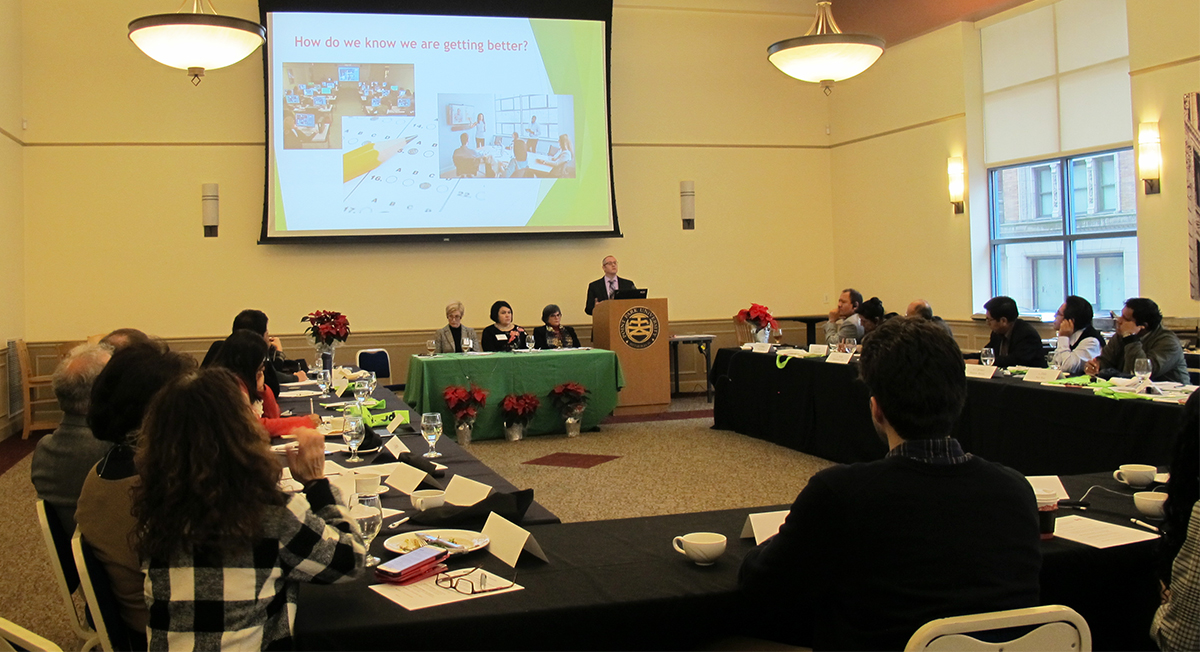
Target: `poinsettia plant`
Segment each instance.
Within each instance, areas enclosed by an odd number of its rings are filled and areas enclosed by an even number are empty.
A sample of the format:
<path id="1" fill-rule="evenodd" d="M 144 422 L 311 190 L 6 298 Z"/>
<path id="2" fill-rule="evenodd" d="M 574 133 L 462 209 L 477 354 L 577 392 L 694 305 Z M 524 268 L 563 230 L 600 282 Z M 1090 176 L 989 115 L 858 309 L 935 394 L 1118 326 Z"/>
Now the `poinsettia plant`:
<path id="1" fill-rule="evenodd" d="M 316 343 L 331 346 L 335 341 L 344 343 L 350 334 L 348 318 L 340 312 L 332 311 L 316 311 L 305 316 L 300 320 L 311 324 L 303 331 Z"/>
<path id="2" fill-rule="evenodd" d="M 527 424 L 540 405 L 539 399 L 533 394 L 514 394 L 506 396 L 502 402 L 501 409 L 505 426 L 510 426 L 516 424 Z"/>
<path id="3" fill-rule="evenodd" d="M 485 405 L 488 392 L 472 383 L 469 388 L 453 385 L 447 386 L 443 392 L 443 397 L 447 405 L 454 414 L 457 420 L 461 421 L 475 418 Z"/>
<path id="4" fill-rule="evenodd" d="M 588 401 L 588 396 L 591 392 L 584 386 L 575 382 L 567 382 L 557 386 L 547 395 L 551 400 L 556 409 L 560 412 L 565 412 L 579 405 L 586 405 Z"/>
<path id="5" fill-rule="evenodd" d="M 752 303 L 749 309 L 744 309 L 739 311 L 736 316 L 739 322 L 748 322 L 753 324 L 756 328 L 761 329 L 769 327 L 773 329 L 778 327 L 778 322 L 771 314 L 769 308 L 760 304 Z"/>

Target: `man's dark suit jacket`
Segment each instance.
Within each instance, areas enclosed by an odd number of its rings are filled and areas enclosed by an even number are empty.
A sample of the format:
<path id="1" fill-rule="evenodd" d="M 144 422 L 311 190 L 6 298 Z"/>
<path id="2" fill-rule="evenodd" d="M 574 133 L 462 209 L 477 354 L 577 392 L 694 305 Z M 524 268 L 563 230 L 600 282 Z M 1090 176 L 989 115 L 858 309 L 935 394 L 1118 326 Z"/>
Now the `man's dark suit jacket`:
<path id="1" fill-rule="evenodd" d="M 585 311 L 588 316 L 592 315 L 595 303 L 609 299 L 605 279 L 603 277 L 589 284 L 587 292 L 587 299 Z M 618 290 L 629 290 L 636 289 L 635 283 L 630 280 L 617 276 Z"/>
<path id="2" fill-rule="evenodd" d="M 1042 368 L 1046 367 L 1046 362 L 1040 335 L 1032 325 L 1018 318 L 1014 323 L 1009 335 L 1008 354 L 1001 357 L 1000 353 L 1003 336 L 993 333 L 988 345 L 996 353 L 995 366 L 1001 368 L 1017 365 Z"/>

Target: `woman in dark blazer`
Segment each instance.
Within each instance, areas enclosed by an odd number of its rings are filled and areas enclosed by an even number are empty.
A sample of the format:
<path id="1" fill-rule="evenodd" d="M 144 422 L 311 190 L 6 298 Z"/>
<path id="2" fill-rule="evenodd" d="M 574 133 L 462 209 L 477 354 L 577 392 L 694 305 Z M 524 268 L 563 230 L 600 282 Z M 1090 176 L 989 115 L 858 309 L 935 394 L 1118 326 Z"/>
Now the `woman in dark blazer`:
<path id="1" fill-rule="evenodd" d="M 562 326 L 561 321 L 561 310 L 556 304 L 549 304 L 543 309 L 542 316 L 543 326 L 535 328 L 533 334 L 536 348 L 541 349 L 564 348 L 580 348 L 580 343 L 572 326 Z"/>
<path id="2" fill-rule="evenodd" d="M 515 348 L 525 348 L 526 334 L 525 330 L 514 323 L 512 307 L 505 301 L 497 301 L 491 307 L 490 316 L 494 323 L 484 329 L 481 338 L 483 351 L 511 351 Z"/>

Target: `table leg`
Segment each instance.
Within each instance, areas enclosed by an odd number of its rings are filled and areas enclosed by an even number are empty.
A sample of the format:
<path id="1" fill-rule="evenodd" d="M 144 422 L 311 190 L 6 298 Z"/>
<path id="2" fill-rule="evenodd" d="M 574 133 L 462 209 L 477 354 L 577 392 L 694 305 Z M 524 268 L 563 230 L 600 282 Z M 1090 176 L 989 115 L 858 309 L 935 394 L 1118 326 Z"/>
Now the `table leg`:
<path id="1" fill-rule="evenodd" d="M 678 348 L 678 342 L 671 340 L 670 345 L 671 368 L 673 380 L 673 395 L 679 395 L 679 371 Z"/>
<path id="2" fill-rule="evenodd" d="M 711 404 L 713 400 L 713 386 L 709 379 L 711 368 L 711 348 L 709 342 L 700 342 L 699 347 L 705 358 L 705 373 L 704 377 L 706 385 L 706 402 Z"/>

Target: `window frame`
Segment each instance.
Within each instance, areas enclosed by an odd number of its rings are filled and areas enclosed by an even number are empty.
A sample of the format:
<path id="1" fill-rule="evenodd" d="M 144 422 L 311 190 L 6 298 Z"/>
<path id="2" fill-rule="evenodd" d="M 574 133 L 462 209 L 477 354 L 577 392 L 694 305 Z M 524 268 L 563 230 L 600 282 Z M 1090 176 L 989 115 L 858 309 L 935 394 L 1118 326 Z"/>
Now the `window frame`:
<path id="1" fill-rule="evenodd" d="M 1076 229 L 1074 170 L 1076 160 L 1109 156 L 1113 165 L 1117 197 L 1117 209 L 1096 210 L 1093 214 L 1100 215 L 1116 212 L 1120 205 L 1120 153 L 1127 151 L 1133 154 L 1133 148 L 1126 146 L 991 167 L 987 168 L 990 283 L 992 297 L 1001 294 L 999 251 L 1005 245 L 1061 242 L 1063 262 L 1063 297 L 1070 296 L 1077 283 L 1077 243 L 1088 240 L 1103 240 L 1123 238 L 1137 238 L 1137 228 L 1098 232 L 1078 233 Z M 1048 235 L 1000 237 L 998 217 L 1003 204 L 996 180 L 1005 170 L 1027 168 L 1031 170 L 1035 206 L 1034 213 L 1037 219 L 1056 217 L 1061 227 L 1060 233 Z M 1059 165 L 1057 192 L 1061 199 L 1060 214 L 1056 216 L 1043 216 L 1041 212 L 1041 200 L 1045 189 L 1041 187 L 1039 167 L 1045 166 L 1051 170 L 1049 177 L 1053 180 L 1052 170 L 1055 163 Z M 1098 197 L 1103 191 L 1096 171 L 1097 181 L 1095 191 Z M 1085 174 L 1093 174 L 1085 164 Z M 1049 189 L 1052 197 L 1055 190 L 1053 186 Z M 1137 212 L 1135 204 L 1134 213 L 1136 221 Z"/>

